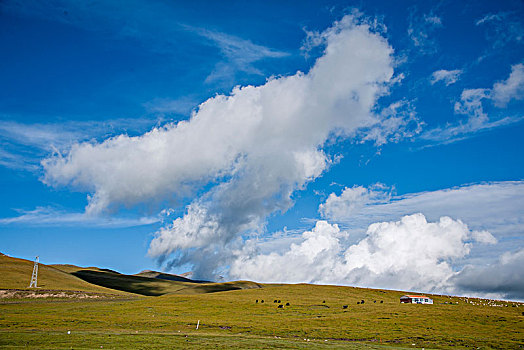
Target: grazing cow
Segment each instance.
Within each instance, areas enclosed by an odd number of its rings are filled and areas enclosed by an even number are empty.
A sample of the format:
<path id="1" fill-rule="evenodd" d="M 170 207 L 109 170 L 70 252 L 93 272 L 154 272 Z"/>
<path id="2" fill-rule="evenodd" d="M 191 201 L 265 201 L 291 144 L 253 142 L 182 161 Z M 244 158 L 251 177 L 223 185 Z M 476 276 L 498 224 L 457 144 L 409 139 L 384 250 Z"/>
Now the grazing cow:
<path id="1" fill-rule="evenodd" d="M 264 303 L 264 300 L 261 300 L 261 303 Z"/>
<path id="2" fill-rule="evenodd" d="M 360 304 L 359 300 L 358 302 L 357 300 L 357 305 Z"/>
<path id="3" fill-rule="evenodd" d="M 383 301 L 383 300 L 381 300 L 380 302 L 382 305 Z"/>
<path id="4" fill-rule="evenodd" d="M 283 308 L 283 306 L 284 305 L 280 304 L 279 303 L 278 308 Z"/>
<path id="5" fill-rule="evenodd" d="M 278 303 L 281 303 L 281 300 L 278 300 Z"/>
<path id="6" fill-rule="evenodd" d="M 364 304 L 366 302 L 363 300 L 361 300 L 361 304 Z"/>
<path id="7" fill-rule="evenodd" d="M 259 302 L 257 298 L 256 303 L 258 303 Z"/>
<path id="8" fill-rule="evenodd" d="M 343 305 L 343 307 L 342 305 L 343 309 L 347 309 L 348 307 L 348 305 Z"/>
<path id="9" fill-rule="evenodd" d="M 274 303 L 277 303 L 277 300 L 274 300 Z"/>
<path id="10" fill-rule="evenodd" d="M 287 301 L 286 306 L 290 306 L 290 303 L 288 302 Z"/>
<path id="11" fill-rule="evenodd" d="M 326 301 L 324 299 L 322 303 L 326 303 Z"/>
<path id="12" fill-rule="evenodd" d="M 376 300 L 375 300 L 372 302 L 376 303 Z"/>

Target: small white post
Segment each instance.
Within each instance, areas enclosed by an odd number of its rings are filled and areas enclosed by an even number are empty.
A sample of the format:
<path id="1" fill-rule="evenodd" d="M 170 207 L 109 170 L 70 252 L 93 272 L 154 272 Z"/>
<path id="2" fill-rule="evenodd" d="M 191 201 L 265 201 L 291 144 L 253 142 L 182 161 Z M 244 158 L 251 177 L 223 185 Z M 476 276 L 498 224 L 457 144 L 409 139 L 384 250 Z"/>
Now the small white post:
<path id="1" fill-rule="evenodd" d="M 196 328 L 197 331 L 199 327 L 199 324 L 200 320 L 198 320 Z"/>

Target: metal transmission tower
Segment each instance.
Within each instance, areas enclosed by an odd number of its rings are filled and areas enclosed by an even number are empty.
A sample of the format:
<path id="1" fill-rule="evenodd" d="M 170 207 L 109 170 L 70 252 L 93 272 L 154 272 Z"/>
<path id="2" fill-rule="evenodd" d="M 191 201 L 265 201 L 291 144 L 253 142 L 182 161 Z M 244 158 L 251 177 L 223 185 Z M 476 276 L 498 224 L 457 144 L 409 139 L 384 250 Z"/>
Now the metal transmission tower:
<path id="1" fill-rule="evenodd" d="M 38 269 L 38 265 L 39 257 L 37 256 L 34 263 L 34 266 L 30 283 L 29 288 L 33 288 L 31 287 L 37 288 L 37 281 Z"/>

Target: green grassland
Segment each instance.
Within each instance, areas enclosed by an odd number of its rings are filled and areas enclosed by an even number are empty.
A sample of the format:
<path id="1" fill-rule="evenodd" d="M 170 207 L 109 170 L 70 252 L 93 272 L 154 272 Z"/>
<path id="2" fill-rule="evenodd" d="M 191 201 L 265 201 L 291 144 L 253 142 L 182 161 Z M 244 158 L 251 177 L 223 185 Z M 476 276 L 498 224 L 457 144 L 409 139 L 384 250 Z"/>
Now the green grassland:
<path id="1" fill-rule="evenodd" d="M 117 295 L 128 294 L 117 290 L 107 288 L 86 282 L 79 278 L 68 273 L 51 266 L 39 264 L 38 277 L 38 286 L 43 289 L 60 290 L 80 291 L 100 293 L 119 294 Z M 4 255 L 0 255 L 0 289 L 26 289 L 29 285 L 33 268 L 33 262 L 27 260 L 10 257 Z"/>
<path id="2" fill-rule="evenodd" d="M 258 285 L 251 282 L 234 282 L 229 285 L 240 288 L 245 284 L 248 289 L 238 289 L 202 288 L 213 284 L 205 283 L 188 283 L 193 286 L 156 296 L 122 293 L 117 297 L 95 299 L 55 298 L 44 299 L 16 298 L 0 298 L 0 348 L 74 349 L 153 349 L 176 348 L 207 349 L 212 348 L 287 349 L 317 348 L 321 349 L 447 348 L 494 348 L 513 349 L 524 348 L 524 304 L 433 295 L 434 305 L 399 304 L 399 299 L 405 292 L 346 287 L 301 284 L 293 285 Z M 99 269 L 80 269 L 120 275 L 120 281 L 128 276 Z M 0 288 L 16 284 L 1 279 Z M 23 278 L 28 280 L 30 270 Z M 2 261 L 0 273 L 5 269 Z M 70 273 L 78 271 L 71 267 Z M 363 299 L 365 304 L 356 304 Z"/>

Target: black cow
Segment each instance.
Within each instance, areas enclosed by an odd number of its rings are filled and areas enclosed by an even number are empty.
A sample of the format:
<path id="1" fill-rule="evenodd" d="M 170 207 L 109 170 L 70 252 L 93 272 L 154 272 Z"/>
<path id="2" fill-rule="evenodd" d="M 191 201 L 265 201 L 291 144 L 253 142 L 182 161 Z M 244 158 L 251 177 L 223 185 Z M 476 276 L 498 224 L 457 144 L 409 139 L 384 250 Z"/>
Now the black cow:
<path id="1" fill-rule="evenodd" d="M 281 304 L 277 306 L 279 307 L 277 308 L 283 308 L 283 305 Z"/>
<path id="2" fill-rule="evenodd" d="M 363 300 L 361 300 L 361 304 L 364 304 L 366 302 Z"/>
<path id="3" fill-rule="evenodd" d="M 383 302 L 381 299 L 380 303 L 382 304 Z"/>
<path id="4" fill-rule="evenodd" d="M 343 305 L 342 307 L 343 309 L 347 309 L 348 307 L 348 305 Z"/>
<path id="5" fill-rule="evenodd" d="M 290 306 L 290 303 L 288 302 L 287 301 L 286 306 Z"/>
<path id="6" fill-rule="evenodd" d="M 274 300 L 274 303 L 277 303 L 277 300 Z"/>
<path id="7" fill-rule="evenodd" d="M 264 303 L 264 300 L 261 300 L 261 303 Z"/>

